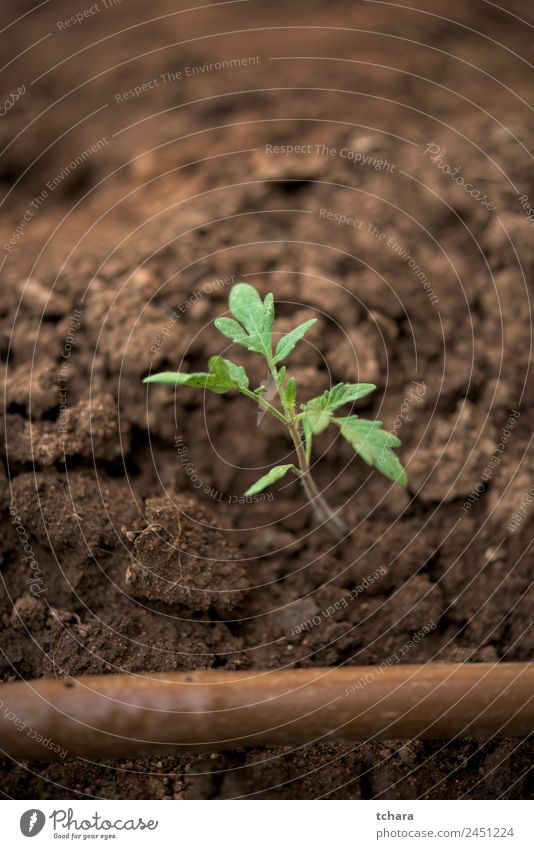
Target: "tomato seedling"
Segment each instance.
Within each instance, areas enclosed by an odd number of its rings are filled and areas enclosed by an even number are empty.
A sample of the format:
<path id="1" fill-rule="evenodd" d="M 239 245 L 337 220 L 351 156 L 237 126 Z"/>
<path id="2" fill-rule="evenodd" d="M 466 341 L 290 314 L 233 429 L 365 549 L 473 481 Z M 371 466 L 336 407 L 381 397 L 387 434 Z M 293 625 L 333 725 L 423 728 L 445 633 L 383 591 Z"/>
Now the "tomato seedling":
<path id="1" fill-rule="evenodd" d="M 280 405 L 276 406 L 265 397 L 266 386 L 262 385 L 252 391 L 244 368 L 221 356 L 214 356 L 209 359 L 209 371 L 192 373 L 164 372 L 148 376 L 144 382 L 198 387 L 219 394 L 236 391 L 251 399 L 263 410 L 275 417 L 288 431 L 296 451 L 296 462 L 273 467 L 246 491 L 245 496 L 254 496 L 289 473 L 298 476 L 317 517 L 338 535 L 346 532 L 345 526 L 337 511 L 330 507 L 314 482 L 310 469 L 313 438 L 331 425 L 338 427 L 341 434 L 364 461 L 398 484 L 407 485 L 406 472 L 392 450 L 400 446 L 400 439 L 384 430 L 380 421 L 365 420 L 354 414 L 340 417 L 333 415 L 339 408 L 366 396 L 377 388 L 369 383 L 350 384 L 340 383 L 327 390 L 321 395 L 298 405 L 296 379 L 287 375 L 286 365 L 280 366 L 318 319 L 313 318 L 301 324 L 285 335 L 274 346 L 273 327 L 275 314 L 273 294 L 267 294 L 263 300 L 255 288 L 248 284 L 238 283 L 232 287 L 229 298 L 229 310 L 232 317 L 218 317 L 214 324 L 220 332 L 234 343 L 263 357 L 278 393 Z"/>

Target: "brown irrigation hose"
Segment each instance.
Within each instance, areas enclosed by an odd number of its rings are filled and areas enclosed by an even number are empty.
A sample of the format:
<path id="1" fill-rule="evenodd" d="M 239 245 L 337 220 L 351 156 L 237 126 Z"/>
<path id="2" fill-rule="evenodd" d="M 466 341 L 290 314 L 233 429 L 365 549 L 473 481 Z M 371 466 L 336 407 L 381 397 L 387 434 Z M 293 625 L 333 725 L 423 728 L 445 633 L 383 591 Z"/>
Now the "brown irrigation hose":
<path id="1" fill-rule="evenodd" d="M 275 671 L 169 673 L 165 674 L 90 676 L 70 679 L 9 683 L 0 686 L 0 751 L 12 757 L 45 760 L 68 755 L 102 758 L 155 752 L 197 751 L 263 745 L 297 744 L 305 741 L 369 739 L 376 736 L 397 738 L 511 735 L 521 737 L 534 731 L 534 664 L 434 664 L 419 666 L 322 668 Z"/>

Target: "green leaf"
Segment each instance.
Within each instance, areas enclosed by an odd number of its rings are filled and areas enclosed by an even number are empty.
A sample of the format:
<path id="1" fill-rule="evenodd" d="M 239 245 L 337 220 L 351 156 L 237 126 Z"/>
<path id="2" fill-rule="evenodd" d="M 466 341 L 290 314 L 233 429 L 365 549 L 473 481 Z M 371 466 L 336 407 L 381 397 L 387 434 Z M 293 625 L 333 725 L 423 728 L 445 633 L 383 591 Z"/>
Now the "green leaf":
<path id="1" fill-rule="evenodd" d="M 357 416 L 349 416 L 342 418 L 335 418 L 334 421 L 340 428 L 342 436 L 352 445 L 357 453 L 370 465 L 376 468 L 387 477 L 402 485 L 407 485 L 407 474 L 392 449 L 400 446 L 400 440 L 394 435 L 382 429 L 381 422 L 361 419 Z"/>
<path id="2" fill-rule="evenodd" d="M 214 323 L 218 330 L 225 336 L 238 344 L 244 344 L 247 335 L 243 328 L 239 323 L 232 319 L 224 317 L 221 317 L 216 319 Z"/>
<path id="3" fill-rule="evenodd" d="M 264 307 L 263 302 L 259 293 L 253 286 L 245 283 L 238 283 L 231 288 L 229 299 L 229 305 L 230 311 L 234 318 L 250 332 L 255 332 L 261 328 L 263 322 L 264 312 Z"/>
<path id="4" fill-rule="evenodd" d="M 160 383 L 178 386 L 191 386 L 199 388 L 208 389 L 218 394 L 224 394 L 230 387 L 226 382 L 221 383 L 217 377 L 208 373 L 193 373 L 189 374 L 178 372 L 164 372 L 159 374 L 151 375 L 143 380 L 144 383 Z"/>
<path id="5" fill-rule="evenodd" d="M 309 329 L 316 323 L 317 319 L 314 318 L 307 321 L 297 327 L 281 338 L 277 345 L 274 360 L 275 364 L 281 361 L 287 357 Z"/>
<path id="6" fill-rule="evenodd" d="M 272 293 L 268 293 L 265 298 L 263 307 L 264 309 L 264 315 L 262 328 L 262 332 L 268 337 L 269 349 L 272 350 L 272 330 L 275 316 L 274 297 Z"/>
<path id="7" fill-rule="evenodd" d="M 330 423 L 332 417 L 330 412 L 310 405 L 303 405 L 304 415 L 303 423 L 309 426 L 310 432 L 312 434 L 319 434 L 325 430 Z"/>
<path id="8" fill-rule="evenodd" d="M 221 380 L 233 385 L 236 388 L 244 388 L 248 389 L 249 385 L 249 380 L 244 368 L 235 364 L 229 360 L 219 356 L 214 356 L 209 359 L 208 365 L 211 373 Z"/>
<path id="9" fill-rule="evenodd" d="M 373 392 L 377 387 L 373 384 L 348 384 L 340 383 L 325 392 L 322 397 L 326 397 L 326 406 L 329 410 L 334 411 L 344 404 L 357 400 Z"/>
<path id="10" fill-rule="evenodd" d="M 197 373 L 165 372 L 149 376 L 144 379 L 143 383 L 160 383 L 174 385 L 184 385 L 207 389 L 217 394 L 223 394 L 232 389 L 248 388 L 249 383 L 248 378 L 244 369 L 221 357 L 212 357 L 209 361 L 210 373 Z"/>
<path id="11" fill-rule="evenodd" d="M 293 464 L 287 464 L 274 467 L 245 491 L 245 496 L 252 496 L 262 491 L 271 484 L 283 477 L 290 470 L 294 470 L 298 475 L 298 472 Z"/>
<path id="12" fill-rule="evenodd" d="M 234 319 L 222 317 L 215 320 L 215 325 L 226 337 L 254 352 L 261 354 L 266 357 L 272 357 L 272 327 L 274 319 L 274 299 L 272 294 L 268 294 L 263 302 L 255 288 L 245 283 L 238 283 L 230 289 L 229 306 Z"/>
<path id="13" fill-rule="evenodd" d="M 285 394 L 286 400 L 290 407 L 294 408 L 296 396 L 296 382 L 294 377 L 291 377 L 288 381 L 285 390 Z"/>
<path id="14" fill-rule="evenodd" d="M 331 422 L 333 412 L 340 406 L 366 396 L 377 388 L 372 384 L 347 384 L 341 383 L 325 391 L 322 395 L 312 399 L 301 407 L 313 433 L 318 434 L 325 430 Z"/>

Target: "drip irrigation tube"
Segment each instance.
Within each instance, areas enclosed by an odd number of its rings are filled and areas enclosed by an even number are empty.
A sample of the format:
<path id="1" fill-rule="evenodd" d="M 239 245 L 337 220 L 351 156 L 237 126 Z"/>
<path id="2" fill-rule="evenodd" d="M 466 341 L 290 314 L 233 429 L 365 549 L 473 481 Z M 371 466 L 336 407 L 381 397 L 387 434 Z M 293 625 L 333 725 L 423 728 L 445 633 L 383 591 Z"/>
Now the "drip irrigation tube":
<path id="1" fill-rule="evenodd" d="M 77 678 L 17 682 L 0 685 L 0 752 L 14 758 L 50 760 L 64 755 L 107 758 L 152 753 L 196 751 L 265 745 L 279 745 L 328 740 L 351 741 L 378 737 L 415 738 L 489 737 L 494 735 L 525 736 L 534 731 L 534 664 L 512 663 L 486 664 L 399 665 L 394 667 L 355 667 L 234 672 L 151 673 L 135 675 L 84 676 Z"/>

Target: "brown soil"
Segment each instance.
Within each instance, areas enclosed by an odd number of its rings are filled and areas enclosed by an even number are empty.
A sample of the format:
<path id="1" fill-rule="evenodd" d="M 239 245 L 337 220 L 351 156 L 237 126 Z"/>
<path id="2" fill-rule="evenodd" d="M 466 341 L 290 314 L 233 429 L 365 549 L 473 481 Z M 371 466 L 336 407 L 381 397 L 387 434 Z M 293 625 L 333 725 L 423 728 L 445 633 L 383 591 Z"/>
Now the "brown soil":
<path id="1" fill-rule="evenodd" d="M 177 15 L 177 3 L 137 1 L 94 15 L 64 31 L 56 25 L 76 11 L 68 1 L 40 8 L 11 28 L 4 71 L 6 96 L 23 83 L 27 91 L 1 119 L 0 178 L 8 195 L 0 213 L 6 241 L 30 209 L 28 219 L 5 258 L 0 303 L 0 350 L 5 364 L 5 473 L 1 497 L 1 672 L 3 680 L 103 672 L 219 668 L 257 669 L 353 663 L 532 660 L 532 417 L 534 397 L 529 379 L 534 238 L 519 196 L 534 198 L 531 152 L 532 30 L 529 4 L 516 0 L 506 13 L 490 3 L 433 0 L 420 12 L 380 3 L 244 3 Z M 18 798 L 533 798 L 528 741 L 466 740 L 331 744 L 104 763 L 3 763 L 2 794 Z M 340 545 L 316 526 L 296 485 L 273 487 L 272 498 L 243 500 L 241 494 L 267 467 L 288 457 L 289 445 L 275 420 L 261 420 L 247 399 L 141 384 L 143 375 L 162 368 L 204 368 L 208 356 L 226 349 L 211 320 L 225 310 L 230 281 L 247 279 L 279 300 L 279 332 L 319 311 L 321 319 L 290 360 L 304 400 L 339 380 L 376 382 L 378 391 L 358 407 L 398 433 L 411 482 L 406 492 L 371 471 L 329 430 L 317 442 L 315 475 L 333 504 L 342 505 L 353 535 Z M 255 64 L 187 74 L 185 68 L 245 56 L 261 57 Z M 440 161 L 460 170 L 480 197 L 471 196 L 439 167 Z M 255 357 L 234 351 L 257 385 L 265 375 Z M 311 152 L 288 156 L 266 152 L 267 145 L 312 145 Z M 115 94 L 159 78 L 137 98 L 117 100 Z M 3 26 L 27 6 L 13 2 L 2 7 Z M 435 163 L 424 150 L 431 142 L 446 151 Z M 71 168 L 69 163 L 105 136 L 98 149 Z M 339 223 L 327 211 L 359 219 L 357 226 Z M 180 71 L 183 77 L 163 84 L 161 74 Z M 346 148 L 361 156 L 357 164 L 340 154 Z M 49 37 L 21 57 L 16 55 L 48 33 Z M 26 532 L 34 559 L 23 560 Z M 66 171 L 40 203 L 46 184 Z"/>

